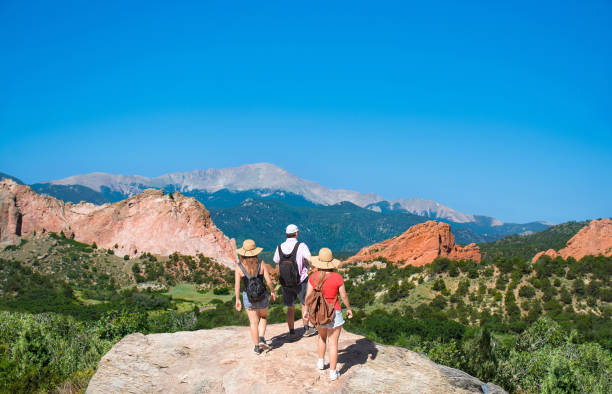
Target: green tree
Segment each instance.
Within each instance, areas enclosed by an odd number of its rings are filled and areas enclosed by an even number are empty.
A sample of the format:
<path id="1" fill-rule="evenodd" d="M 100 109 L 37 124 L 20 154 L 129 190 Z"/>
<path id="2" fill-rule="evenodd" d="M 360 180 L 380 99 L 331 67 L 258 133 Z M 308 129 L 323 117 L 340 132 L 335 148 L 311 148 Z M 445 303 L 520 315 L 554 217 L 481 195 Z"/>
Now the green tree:
<path id="1" fill-rule="evenodd" d="M 528 285 L 524 285 L 520 287 L 519 292 L 519 296 L 523 298 L 531 298 L 535 296 L 536 294 L 536 292 L 534 288 Z"/>

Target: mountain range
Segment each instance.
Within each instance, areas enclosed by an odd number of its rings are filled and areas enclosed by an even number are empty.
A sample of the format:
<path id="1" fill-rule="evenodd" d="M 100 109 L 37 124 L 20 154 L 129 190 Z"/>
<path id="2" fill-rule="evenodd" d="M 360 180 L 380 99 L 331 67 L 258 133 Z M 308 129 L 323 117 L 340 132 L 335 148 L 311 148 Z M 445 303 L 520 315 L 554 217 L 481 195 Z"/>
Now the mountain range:
<path id="1" fill-rule="evenodd" d="M 316 236 L 330 233 L 329 225 L 337 229 L 338 244 L 333 246 L 345 251 L 355 251 L 366 245 L 377 242 L 401 233 L 414 224 L 434 219 L 451 224 L 458 243 L 464 244 L 494 241 L 510 234 L 527 234 L 544 230 L 551 225 L 543 222 L 533 222 L 524 224 L 504 223 L 494 217 L 463 213 L 438 202 L 416 198 L 386 200 L 378 194 L 327 188 L 315 182 L 303 179 L 275 165 L 267 163 L 256 163 L 233 168 L 200 170 L 167 174 L 152 178 L 142 176 L 100 173 L 80 174 L 57 180 L 50 180 L 30 185 L 37 192 L 75 203 L 85 201 L 97 204 L 120 201 L 135 195 L 149 188 L 162 189 L 167 192 L 179 191 L 184 195 L 194 197 L 205 205 L 222 231 L 239 242 L 248 237 L 261 239 L 264 244 L 276 242 L 287 220 L 303 224 Z M 339 212 L 354 219 L 333 222 Z M 252 226 L 255 220 L 260 226 Z M 342 242 L 343 237 L 350 241 Z M 274 233 L 273 240 L 268 238 Z"/>

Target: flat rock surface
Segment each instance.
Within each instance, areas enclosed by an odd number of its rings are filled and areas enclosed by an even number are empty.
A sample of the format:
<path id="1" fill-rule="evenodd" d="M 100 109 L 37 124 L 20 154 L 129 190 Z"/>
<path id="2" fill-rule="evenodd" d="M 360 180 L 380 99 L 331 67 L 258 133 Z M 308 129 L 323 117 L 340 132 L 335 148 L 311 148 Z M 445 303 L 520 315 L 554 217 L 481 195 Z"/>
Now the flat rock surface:
<path id="1" fill-rule="evenodd" d="M 285 393 L 391 393 L 504 393 L 502 389 L 492 384 L 486 384 L 461 371 L 439 365 L 420 355 L 405 349 L 376 344 L 363 337 L 343 331 L 340 338 L 338 370 L 342 373 L 338 381 L 330 382 L 328 370 L 329 364 L 323 372 L 316 369 L 316 337 L 302 338 L 295 342 L 288 342 L 286 323 L 268 326 L 266 337 L 273 348 L 261 355 L 254 354 L 247 327 L 229 327 L 169 334 L 131 334 L 118 343 L 101 359 L 97 372 L 90 381 L 87 393 Z"/>

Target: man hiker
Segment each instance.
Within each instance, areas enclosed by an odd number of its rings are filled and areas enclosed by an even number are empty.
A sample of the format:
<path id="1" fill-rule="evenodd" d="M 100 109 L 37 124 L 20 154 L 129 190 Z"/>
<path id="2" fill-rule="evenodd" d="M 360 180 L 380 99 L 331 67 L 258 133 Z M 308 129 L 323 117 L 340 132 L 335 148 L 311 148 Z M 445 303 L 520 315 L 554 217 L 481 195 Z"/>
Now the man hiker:
<path id="1" fill-rule="evenodd" d="M 279 272 L 279 280 L 282 286 L 283 304 L 288 307 L 286 317 L 289 330 L 289 336 L 291 340 L 296 340 L 297 336 L 294 329 L 294 313 L 296 298 L 299 298 L 301 305 L 303 315 L 306 311 L 305 304 L 305 297 L 308 283 L 307 282 L 308 276 L 307 261 L 312 257 L 308 247 L 305 243 L 298 242 L 298 226 L 291 224 L 286 227 L 286 240 L 276 248 L 273 260 L 278 266 Z M 312 336 L 317 334 L 316 327 L 309 327 L 308 322 L 309 321 L 302 316 L 304 327 L 304 337 Z"/>

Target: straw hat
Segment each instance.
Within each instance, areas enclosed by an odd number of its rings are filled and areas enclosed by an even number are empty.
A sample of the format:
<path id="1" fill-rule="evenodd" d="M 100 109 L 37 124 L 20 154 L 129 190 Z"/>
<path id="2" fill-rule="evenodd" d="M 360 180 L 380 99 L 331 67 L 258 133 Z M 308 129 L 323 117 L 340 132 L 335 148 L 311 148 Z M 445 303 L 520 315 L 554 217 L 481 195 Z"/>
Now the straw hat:
<path id="1" fill-rule="evenodd" d="M 311 265 L 317 268 L 324 269 L 334 269 L 338 267 L 341 261 L 333 258 L 332 251 L 328 248 L 321 248 L 318 256 L 312 256 L 310 260 Z"/>
<path id="2" fill-rule="evenodd" d="M 241 256 L 248 257 L 255 256 L 259 254 L 264 249 L 260 247 L 256 247 L 255 243 L 252 239 L 248 239 L 243 242 L 242 248 L 237 249 L 237 254 Z"/>

